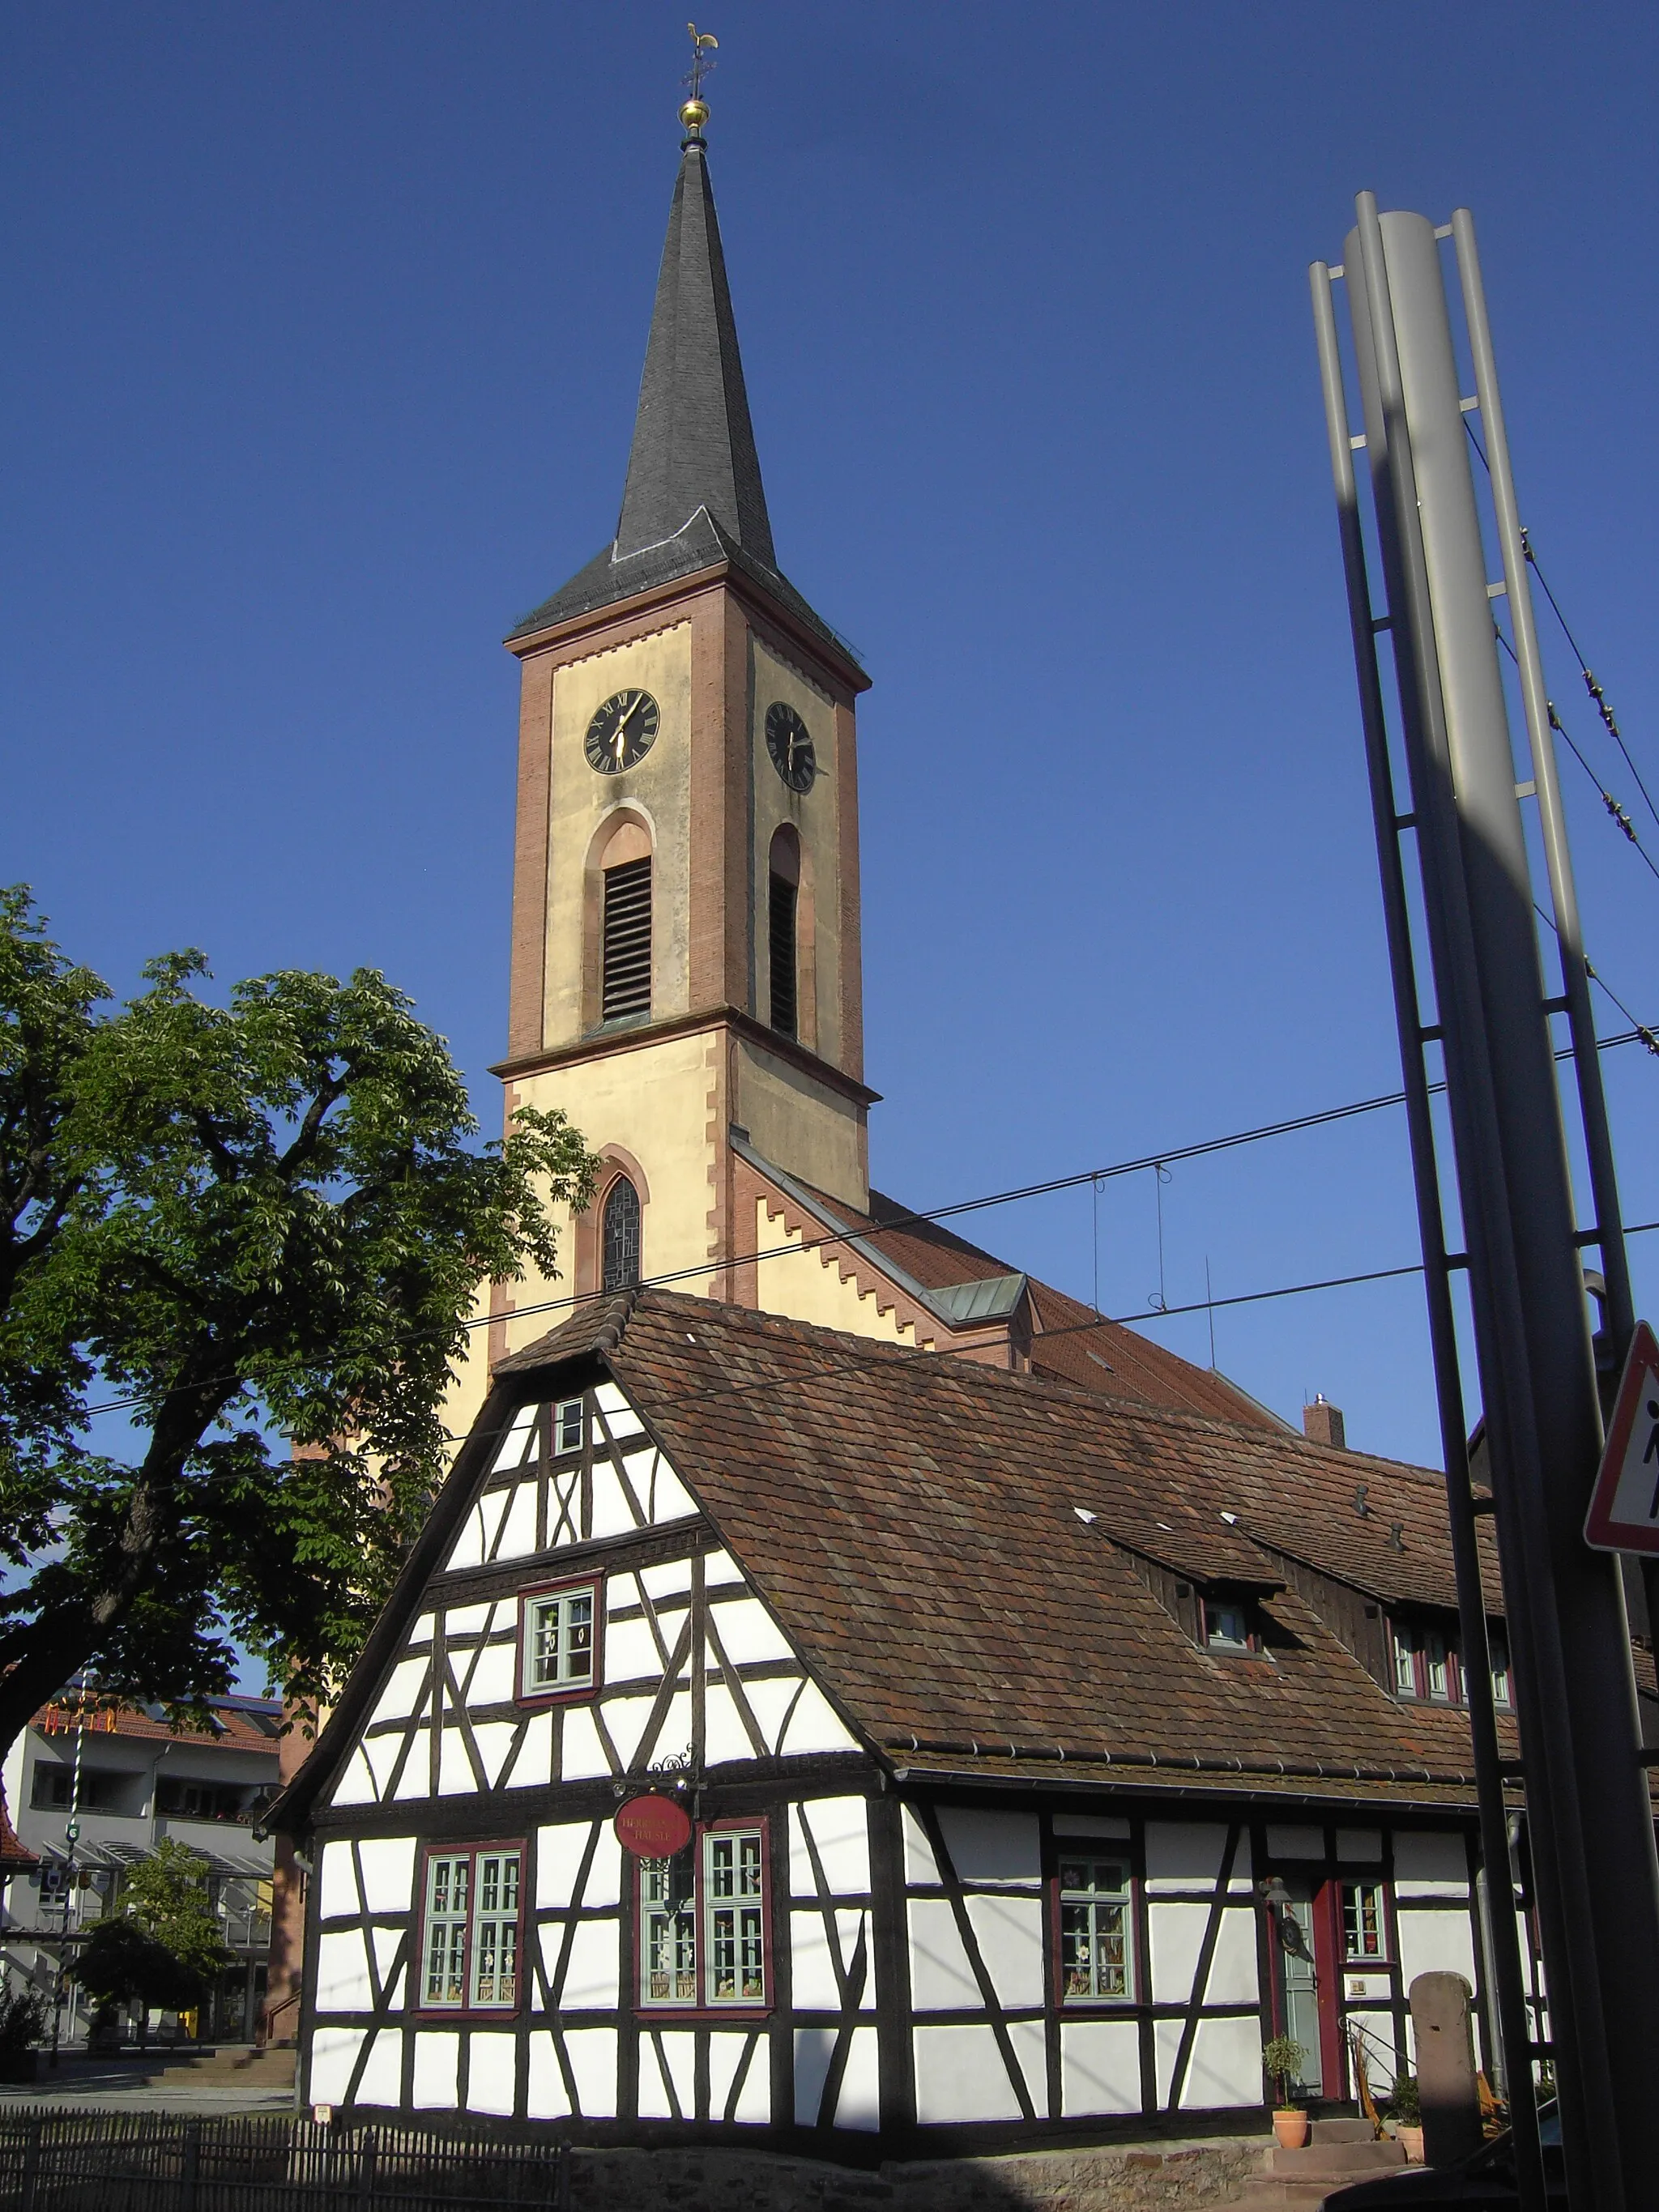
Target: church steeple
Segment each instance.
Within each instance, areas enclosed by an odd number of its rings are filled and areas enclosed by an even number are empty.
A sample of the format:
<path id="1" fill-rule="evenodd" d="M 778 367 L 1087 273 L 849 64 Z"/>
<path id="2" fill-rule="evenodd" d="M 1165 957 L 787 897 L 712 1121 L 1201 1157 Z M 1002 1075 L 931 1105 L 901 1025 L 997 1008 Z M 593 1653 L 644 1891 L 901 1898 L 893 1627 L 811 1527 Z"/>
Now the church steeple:
<path id="1" fill-rule="evenodd" d="M 702 507 L 736 544 L 771 569 L 775 559 L 703 140 L 695 126 L 684 149 L 662 258 L 615 551 L 619 561 L 676 537 Z"/>

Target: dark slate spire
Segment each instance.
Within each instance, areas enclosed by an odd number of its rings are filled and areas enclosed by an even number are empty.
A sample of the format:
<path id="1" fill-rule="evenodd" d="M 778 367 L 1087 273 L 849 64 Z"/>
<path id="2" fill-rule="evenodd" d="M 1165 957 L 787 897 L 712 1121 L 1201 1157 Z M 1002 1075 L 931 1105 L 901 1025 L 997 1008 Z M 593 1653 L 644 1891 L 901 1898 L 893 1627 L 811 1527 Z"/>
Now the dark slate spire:
<path id="1" fill-rule="evenodd" d="M 703 143 L 695 130 L 684 147 L 665 244 L 615 550 L 619 560 L 672 538 L 704 507 L 724 533 L 770 569 L 775 558 L 744 380 L 731 299 Z"/>

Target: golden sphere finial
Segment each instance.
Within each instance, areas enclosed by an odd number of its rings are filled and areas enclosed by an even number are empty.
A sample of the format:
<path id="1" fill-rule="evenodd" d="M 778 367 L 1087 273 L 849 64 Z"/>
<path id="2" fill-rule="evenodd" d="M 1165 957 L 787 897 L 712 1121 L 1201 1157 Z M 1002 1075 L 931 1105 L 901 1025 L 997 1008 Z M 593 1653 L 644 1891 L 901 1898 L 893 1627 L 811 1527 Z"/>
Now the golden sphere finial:
<path id="1" fill-rule="evenodd" d="M 678 118 L 683 126 L 692 134 L 699 134 L 708 119 L 710 112 L 707 104 L 699 98 L 693 98 L 684 102 L 678 110 Z"/>

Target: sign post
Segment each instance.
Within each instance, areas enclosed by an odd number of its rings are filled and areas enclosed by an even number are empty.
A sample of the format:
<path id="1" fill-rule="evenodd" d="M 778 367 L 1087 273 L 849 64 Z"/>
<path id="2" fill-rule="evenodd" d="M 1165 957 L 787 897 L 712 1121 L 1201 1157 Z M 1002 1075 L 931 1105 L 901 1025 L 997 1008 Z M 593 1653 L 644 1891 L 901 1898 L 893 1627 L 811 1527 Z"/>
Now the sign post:
<path id="1" fill-rule="evenodd" d="M 1638 1322 L 1626 1359 L 1585 1522 L 1584 1540 L 1595 1549 L 1659 1557 L 1659 1341 L 1647 1322 Z"/>

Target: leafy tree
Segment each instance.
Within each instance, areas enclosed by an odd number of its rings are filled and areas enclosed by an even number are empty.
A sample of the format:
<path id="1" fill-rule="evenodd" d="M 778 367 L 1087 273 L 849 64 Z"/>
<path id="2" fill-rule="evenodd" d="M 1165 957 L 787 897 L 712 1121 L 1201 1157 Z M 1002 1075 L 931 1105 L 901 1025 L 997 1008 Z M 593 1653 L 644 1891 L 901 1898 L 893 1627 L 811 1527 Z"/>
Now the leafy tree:
<path id="1" fill-rule="evenodd" d="M 123 1914 L 149 1936 L 161 1943 L 185 1970 L 204 1978 L 234 1961 L 222 1941 L 210 1891 L 211 1866 L 206 1858 L 173 1838 L 165 1838 L 150 1855 L 131 1865 L 126 1873 L 120 1899 Z"/>
<path id="2" fill-rule="evenodd" d="M 153 2008 L 184 2012 L 199 2002 L 204 1985 L 202 1972 L 182 1961 L 162 1942 L 129 1917 L 120 1917 L 98 1923 L 79 1943 L 68 1973 L 95 2000 L 94 2027 L 111 2023 L 119 2005 L 140 2007 L 139 2027 L 141 2045 L 147 2039 L 148 2013 Z"/>
<path id="3" fill-rule="evenodd" d="M 480 1284 L 557 1270 L 549 1202 L 587 1203 L 596 1164 L 562 1115 L 520 1109 L 507 1143 L 478 1146 L 463 1085 L 443 1044 L 379 972 L 358 969 L 348 981 L 289 970 L 235 985 L 225 1007 L 199 995 L 203 957 L 185 952 L 151 963 L 142 994 L 116 1011 L 99 980 L 58 951 L 21 889 L 0 895 L 0 1752 L 76 1669 L 94 1666 L 106 1692 L 188 1710 L 230 1686 L 239 1638 L 296 1697 L 330 1695 L 376 1613 L 447 1464 L 441 1403 Z M 93 1449 L 87 1419 L 94 1388 L 126 1408 L 138 1436 L 132 1457 Z"/>

